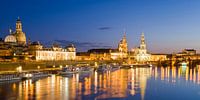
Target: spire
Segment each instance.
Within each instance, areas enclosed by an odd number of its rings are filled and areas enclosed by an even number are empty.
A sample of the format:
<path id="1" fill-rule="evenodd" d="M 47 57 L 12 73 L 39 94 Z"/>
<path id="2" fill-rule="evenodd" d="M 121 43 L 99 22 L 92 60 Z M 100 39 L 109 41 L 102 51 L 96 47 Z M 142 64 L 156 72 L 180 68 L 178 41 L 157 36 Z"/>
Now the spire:
<path id="1" fill-rule="evenodd" d="M 141 35 L 144 36 L 144 32 L 142 32 Z"/>
<path id="2" fill-rule="evenodd" d="M 144 33 L 143 31 L 141 34 L 141 44 L 145 44 L 145 40 Z"/>
<path id="3" fill-rule="evenodd" d="M 126 32 L 124 31 L 123 35 L 124 33 L 124 35 L 122 39 L 119 43 L 118 45 L 118 49 L 120 52 L 124 52 L 127 53 L 128 49 L 128 47 L 126 37 Z"/>
<path id="4" fill-rule="evenodd" d="M 141 41 L 140 48 L 142 49 L 146 49 L 146 45 L 145 41 L 144 32 L 142 32 L 141 35 Z"/>
<path id="5" fill-rule="evenodd" d="M 123 35 L 122 42 L 127 42 L 126 39 L 126 30 L 124 29 Z"/>
<path id="6" fill-rule="evenodd" d="M 124 34 L 123 38 L 126 38 L 126 29 L 124 27 Z"/>
<path id="7" fill-rule="evenodd" d="M 20 21 L 20 17 L 18 15 L 17 20 L 18 21 Z"/>
<path id="8" fill-rule="evenodd" d="M 28 41 L 28 46 L 32 45 L 31 44 L 31 40 L 29 36 Z"/>
<path id="9" fill-rule="evenodd" d="M 12 30 L 13 29 L 9 28 L 9 33 L 12 34 Z"/>
<path id="10" fill-rule="evenodd" d="M 21 33 L 22 29 L 22 26 L 20 18 L 18 17 L 17 21 L 16 22 L 16 31 L 19 32 L 20 31 Z"/>
<path id="11" fill-rule="evenodd" d="M 124 34 L 123 38 L 127 39 L 126 38 L 126 32 L 124 32 Z"/>

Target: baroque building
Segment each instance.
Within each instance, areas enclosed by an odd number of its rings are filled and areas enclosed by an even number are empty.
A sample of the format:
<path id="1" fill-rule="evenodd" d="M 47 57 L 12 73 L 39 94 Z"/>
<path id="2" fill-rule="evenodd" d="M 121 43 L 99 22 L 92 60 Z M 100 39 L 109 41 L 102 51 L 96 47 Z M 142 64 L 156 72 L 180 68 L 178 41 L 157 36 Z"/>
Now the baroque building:
<path id="1" fill-rule="evenodd" d="M 4 41 L 7 43 L 17 43 L 19 45 L 26 45 L 26 36 L 24 32 L 22 30 L 22 24 L 20 19 L 18 18 L 16 22 L 16 28 L 15 32 L 12 32 L 11 28 L 10 30 L 10 34 L 7 36 L 6 36 Z"/>
<path id="2" fill-rule="evenodd" d="M 43 46 L 38 42 L 34 42 L 30 44 L 29 49 L 29 51 L 28 49 L 30 55 L 32 55 L 32 58 L 37 61 L 58 61 L 71 60 L 75 60 L 76 56 L 76 47 L 75 49 L 74 45 L 71 44 L 71 45 L 64 47 L 66 48 L 61 48 L 59 45 L 55 44 L 50 48 L 43 48 Z"/>
<path id="3" fill-rule="evenodd" d="M 121 59 L 129 57 L 128 56 L 128 45 L 126 37 L 126 33 L 124 33 L 124 35 L 120 42 L 119 42 L 118 46 L 118 50 L 113 50 L 113 52 L 111 52 L 111 58 L 115 60 L 116 59 Z"/>
<path id="4" fill-rule="evenodd" d="M 32 42 L 31 44 L 30 38 L 27 44 L 26 43 L 26 36 L 24 32 L 22 30 L 22 24 L 20 19 L 18 18 L 16 22 L 16 27 L 15 31 L 9 30 L 9 35 L 6 36 L 4 40 L 0 40 L 0 61 L 21 61 L 19 60 L 28 61 L 28 60 L 35 61 L 47 61 L 54 60 L 52 61 L 65 60 L 74 60 L 76 56 L 76 49 L 73 44 L 70 45 L 64 48 L 59 47 L 59 45 L 56 45 L 56 44 L 49 48 L 45 48 L 40 42 Z"/>
<path id="5" fill-rule="evenodd" d="M 149 54 L 148 54 L 145 41 L 144 33 L 142 33 L 141 36 L 140 42 L 140 46 L 136 48 L 135 48 L 131 51 L 133 54 L 134 60 L 135 58 L 136 63 L 145 63 L 150 60 L 151 55 Z"/>
<path id="6" fill-rule="evenodd" d="M 126 37 L 126 33 L 124 33 L 124 35 L 121 41 L 119 42 L 118 47 L 118 51 L 120 52 L 127 53 L 128 51 L 128 46 Z"/>
<path id="7" fill-rule="evenodd" d="M 92 60 L 120 60 L 126 58 L 127 58 L 128 54 L 128 46 L 126 38 L 126 35 L 125 32 L 123 37 L 118 44 L 118 48 L 114 49 L 110 48 L 100 48 L 87 50 L 89 51 L 85 53 L 86 52 L 80 52 L 76 54 L 78 54 L 77 56 L 77 60 L 85 60 L 83 59 Z"/>

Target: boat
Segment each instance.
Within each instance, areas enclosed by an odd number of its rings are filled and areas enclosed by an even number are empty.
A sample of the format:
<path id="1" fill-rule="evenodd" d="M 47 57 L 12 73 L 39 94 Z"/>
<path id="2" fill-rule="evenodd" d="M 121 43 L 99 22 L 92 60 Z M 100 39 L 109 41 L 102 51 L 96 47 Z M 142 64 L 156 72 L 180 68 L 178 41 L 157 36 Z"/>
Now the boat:
<path id="1" fill-rule="evenodd" d="M 122 68 L 128 69 L 131 68 L 146 67 L 152 67 L 154 65 L 150 64 L 128 64 L 126 65 L 122 65 L 121 69 Z"/>
<path id="2" fill-rule="evenodd" d="M 30 73 L 24 73 L 22 77 L 22 80 L 30 79 L 34 76 Z"/>
<path id="3" fill-rule="evenodd" d="M 49 75 L 50 74 L 43 72 L 37 72 L 32 74 L 33 76 L 33 78 L 35 78 L 48 77 Z"/>
<path id="4" fill-rule="evenodd" d="M 80 72 L 80 69 L 77 67 L 65 67 L 63 68 L 62 69 L 60 73 L 59 71 L 59 75 L 66 76 L 69 74 L 75 74 Z"/>
<path id="5" fill-rule="evenodd" d="M 92 67 L 86 66 L 82 66 L 84 67 L 80 67 L 80 73 L 89 73 L 94 71 L 94 68 Z"/>
<path id="6" fill-rule="evenodd" d="M 35 79 L 44 77 L 48 77 L 49 75 L 50 74 L 43 72 L 39 72 L 35 71 L 33 72 L 28 72 L 23 74 L 22 79 L 22 80 L 31 79 Z"/>
<path id="7" fill-rule="evenodd" d="M 21 74 L 17 73 L 13 73 L 15 74 L 1 74 L 0 77 L 0 82 L 13 81 L 20 81 L 22 79 Z"/>
<path id="8" fill-rule="evenodd" d="M 121 68 L 121 66 L 117 65 L 110 65 L 110 71 L 115 71 Z"/>
<path id="9" fill-rule="evenodd" d="M 72 76 L 74 74 L 78 74 L 82 75 L 90 73 L 94 71 L 94 68 L 87 66 L 83 66 L 81 67 L 67 67 L 63 68 L 61 72 L 59 72 L 59 75 L 64 76 Z"/>
<path id="10" fill-rule="evenodd" d="M 152 65 L 150 64 L 131 64 L 132 67 L 152 67 Z"/>
<path id="11" fill-rule="evenodd" d="M 104 72 L 109 71 L 111 67 L 106 65 L 101 65 L 97 68 L 97 72 Z"/>

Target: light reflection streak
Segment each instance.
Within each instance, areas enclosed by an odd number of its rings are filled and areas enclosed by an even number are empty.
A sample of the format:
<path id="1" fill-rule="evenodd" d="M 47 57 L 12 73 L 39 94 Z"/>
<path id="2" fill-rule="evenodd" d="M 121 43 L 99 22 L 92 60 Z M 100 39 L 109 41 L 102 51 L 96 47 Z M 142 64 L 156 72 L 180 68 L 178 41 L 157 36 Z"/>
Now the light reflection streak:
<path id="1" fill-rule="evenodd" d="M 192 73 L 192 69 L 190 69 L 190 81 L 193 80 Z"/>
<path id="2" fill-rule="evenodd" d="M 163 80 L 169 81 L 170 77 L 172 82 L 176 82 L 176 79 L 180 79 L 182 77 L 186 82 L 189 81 L 194 82 L 192 83 L 200 84 L 200 67 L 189 68 L 188 66 L 186 67 L 180 67 L 182 66 L 178 67 L 173 67 L 175 66 L 171 67 L 171 70 L 170 67 L 165 68 L 161 67 L 160 70 L 160 75 L 161 73 L 160 79 Z M 178 75 L 176 70 L 176 69 L 178 69 Z M 154 77 L 156 76 L 156 72 L 154 75 L 155 75 Z M 158 71 L 157 75 L 159 73 Z M 156 71 L 156 68 L 155 69 Z"/>
<path id="3" fill-rule="evenodd" d="M 64 98 L 65 100 L 69 100 L 69 79 L 67 78 L 63 78 L 64 82 L 63 85 L 64 83 L 64 95 L 65 93 Z"/>
<path id="4" fill-rule="evenodd" d="M 196 69 L 192 69 L 194 70 L 193 73 L 193 81 L 195 84 L 196 80 Z"/>
<path id="5" fill-rule="evenodd" d="M 200 84 L 200 67 L 198 67 L 198 75 L 197 73 L 198 77 L 197 80 L 198 78 L 197 83 Z"/>
<path id="6" fill-rule="evenodd" d="M 95 85 L 94 89 L 94 93 L 98 93 L 97 92 L 98 81 L 97 72 L 95 70 L 94 77 L 94 87 Z"/>
<path id="7" fill-rule="evenodd" d="M 129 95 L 134 96 L 140 93 L 141 99 L 145 99 L 147 84 L 148 86 L 147 82 L 151 76 L 152 77 L 156 79 L 154 80 L 159 80 L 167 82 L 171 82 L 176 83 L 179 78 L 183 81 L 187 82 L 191 82 L 195 84 L 200 84 L 200 67 L 190 68 L 188 66 L 184 68 L 180 67 L 176 67 L 172 66 L 174 67 L 161 67 L 143 68 L 121 69 L 114 71 L 110 71 L 102 73 L 96 72 L 88 76 L 81 78 L 81 74 L 75 74 L 71 77 L 63 77 L 54 75 L 50 77 L 42 79 L 36 81 L 32 80 L 29 80 L 23 81 L 18 84 L 12 84 L 11 87 L 13 91 L 18 91 L 18 99 L 50 99 L 62 99 L 66 100 L 79 99 L 83 99 L 84 96 L 86 100 L 92 99 L 96 99 L 119 98 L 123 98 L 128 96 Z"/>
<path id="8" fill-rule="evenodd" d="M 157 72 L 158 68 L 156 66 L 154 73 L 155 73 L 154 76 L 155 74 L 155 79 L 157 79 L 158 75 L 158 70 Z"/>
<path id="9" fill-rule="evenodd" d="M 189 75 L 189 67 L 186 67 L 186 71 L 185 80 L 188 81 Z"/>

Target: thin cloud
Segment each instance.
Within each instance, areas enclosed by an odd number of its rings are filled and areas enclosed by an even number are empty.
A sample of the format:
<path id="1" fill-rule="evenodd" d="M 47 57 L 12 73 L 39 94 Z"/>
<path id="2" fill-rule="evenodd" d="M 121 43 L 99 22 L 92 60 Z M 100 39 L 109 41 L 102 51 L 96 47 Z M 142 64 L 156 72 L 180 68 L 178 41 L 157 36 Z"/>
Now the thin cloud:
<path id="1" fill-rule="evenodd" d="M 86 51 L 90 49 L 99 48 L 111 48 L 112 46 L 102 43 L 92 42 L 81 42 L 75 41 L 61 40 L 54 40 L 52 41 L 43 41 L 44 46 L 47 47 L 51 47 L 53 43 L 57 43 L 58 44 L 62 47 L 65 47 L 69 44 L 74 44 L 74 45 L 77 49 L 78 52 Z"/>
<path id="2" fill-rule="evenodd" d="M 101 27 L 97 29 L 101 30 L 110 30 L 112 28 L 110 27 Z"/>

